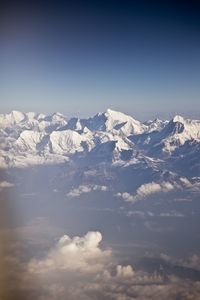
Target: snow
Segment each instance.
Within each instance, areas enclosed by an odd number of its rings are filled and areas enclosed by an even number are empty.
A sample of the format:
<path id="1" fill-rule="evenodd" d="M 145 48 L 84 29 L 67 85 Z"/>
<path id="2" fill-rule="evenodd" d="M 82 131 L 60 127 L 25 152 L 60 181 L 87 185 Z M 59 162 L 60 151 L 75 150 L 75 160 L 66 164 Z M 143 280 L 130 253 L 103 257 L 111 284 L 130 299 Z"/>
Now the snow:
<path id="1" fill-rule="evenodd" d="M 27 151 L 37 151 L 37 145 L 41 142 L 43 137 L 44 137 L 44 134 L 36 131 L 28 130 L 24 130 L 20 135 L 18 139 L 14 142 L 14 146 L 15 150 L 20 152 Z"/>
<path id="2" fill-rule="evenodd" d="M 175 150 L 178 146 L 183 145 L 188 141 L 194 140 L 196 141 L 200 141 L 200 122 L 199 120 L 195 120 L 185 119 L 183 117 L 176 115 L 171 121 L 168 125 L 172 128 L 171 132 L 168 137 L 164 137 L 164 141 L 165 147 L 164 151 L 170 152 Z"/>
<path id="3" fill-rule="evenodd" d="M 0 126 L 5 128 L 6 127 L 14 125 L 20 123 L 23 119 L 24 121 L 25 116 L 22 112 L 18 111 L 14 111 L 16 110 L 13 111 L 9 114 L 0 114 Z"/>
<path id="4" fill-rule="evenodd" d="M 97 131 L 112 132 L 116 131 L 123 134 L 129 135 L 134 133 L 137 134 L 144 132 L 147 128 L 147 126 L 127 115 L 123 113 L 109 109 L 108 108 L 105 112 L 96 114 L 94 117 L 91 117 L 87 119 L 83 119 L 73 118 L 68 121 L 68 123 L 67 128 L 80 131 L 80 130 L 84 130 L 84 128 L 88 128 L 90 131 L 95 132 Z"/>
<path id="5" fill-rule="evenodd" d="M 149 128 L 146 131 L 149 133 L 155 131 L 160 131 L 170 122 L 167 120 L 163 120 L 156 118 L 155 120 L 146 122 L 144 124 Z"/>
<path id="6" fill-rule="evenodd" d="M 96 115 L 87 119 L 72 118 L 68 120 L 63 114 L 57 112 L 49 116 L 39 113 L 30 112 L 24 113 L 17 111 L 0 115 L 0 144 L 1 166 L 8 167 L 12 164 L 16 166 L 24 166 L 32 164 L 46 164 L 61 161 L 76 160 L 77 154 L 82 155 L 82 159 L 92 157 L 93 162 L 97 156 L 103 161 L 108 161 L 109 158 L 113 166 L 133 166 L 140 165 L 158 170 L 165 154 L 172 158 L 181 151 L 180 159 L 195 152 L 195 157 L 198 157 L 200 146 L 200 121 L 187 119 L 177 115 L 170 121 L 157 119 L 143 123 L 123 113 L 108 108 L 105 112 L 96 114 Z M 185 151 L 182 147 L 185 146 Z M 87 155 L 91 153 L 92 156 Z"/>
<path id="7" fill-rule="evenodd" d="M 174 116 L 175 117 L 171 120 L 175 123 L 176 122 L 184 123 L 184 121 L 185 121 L 183 117 L 179 115 L 178 115 Z"/>
<path id="8" fill-rule="evenodd" d="M 83 151 L 83 148 L 81 144 L 81 143 L 86 140 L 78 133 L 72 130 L 67 130 L 63 131 L 53 131 L 50 135 L 50 140 L 51 148 L 53 153 L 58 153 L 62 154 L 67 153 L 72 153 Z"/>
<path id="9" fill-rule="evenodd" d="M 113 129 L 117 130 L 116 128 L 119 128 L 119 131 L 126 135 L 133 134 L 138 134 L 144 132 L 145 128 L 146 129 L 145 125 L 134 119 L 130 116 L 126 115 L 123 113 L 109 109 L 107 109 L 105 113 L 102 114 L 104 115 L 106 120 L 105 124 L 107 132 L 108 131 L 112 131 Z M 121 128 L 120 126 L 121 124 Z"/>

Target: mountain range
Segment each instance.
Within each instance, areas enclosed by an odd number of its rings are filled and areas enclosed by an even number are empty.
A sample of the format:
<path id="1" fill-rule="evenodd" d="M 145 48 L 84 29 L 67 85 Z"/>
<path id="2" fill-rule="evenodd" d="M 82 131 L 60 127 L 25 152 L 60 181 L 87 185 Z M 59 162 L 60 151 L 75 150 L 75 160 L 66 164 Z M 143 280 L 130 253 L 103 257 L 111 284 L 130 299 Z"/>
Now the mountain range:
<path id="1" fill-rule="evenodd" d="M 65 175 L 60 177 L 67 179 L 75 190 L 81 186 L 104 186 L 108 189 L 117 191 L 119 196 L 130 202 L 135 202 L 138 198 L 145 197 L 156 192 L 171 192 L 183 190 L 195 193 L 200 190 L 200 120 L 190 120 L 177 115 L 172 120 L 161 120 L 157 119 L 145 122 L 141 122 L 126 114 L 109 109 L 90 118 L 82 119 L 75 117 L 69 119 L 59 112 L 51 115 L 38 114 L 33 112 L 25 113 L 17 111 L 0 115 L 0 167 L 4 169 L 29 168 L 27 167 L 60 165 Z"/>

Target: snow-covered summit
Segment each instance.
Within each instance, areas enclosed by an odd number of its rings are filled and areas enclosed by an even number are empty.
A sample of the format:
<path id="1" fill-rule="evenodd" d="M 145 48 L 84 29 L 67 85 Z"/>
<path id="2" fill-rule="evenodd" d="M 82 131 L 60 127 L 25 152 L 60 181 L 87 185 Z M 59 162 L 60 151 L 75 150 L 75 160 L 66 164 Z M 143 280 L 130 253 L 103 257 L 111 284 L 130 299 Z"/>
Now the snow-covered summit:
<path id="1" fill-rule="evenodd" d="M 6 127 L 12 126 L 19 123 L 23 120 L 25 119 L 25 114 L 19 111 L 17 111 L 13 110 L 11 113 L 7 114 L 0 114 L 0 126 L 5 128 Z"/>
<path id="2" fill-rule="evenodd" d="M 181 116 L 177 115 L 169 121 L 165 123 L 162 129 L 156 132 L 151 130 L 147 132 L 143 139 L 140 139 L 139 142 L 149 146 L 150 151 L 158 154 L 157 149 L 160 153 L 164 153 L 170 155 L 175 151 L 176 151 L 181 147 L 187 143 L 200 143 L 200 120 L 194 120 L 186 119 Z M 146 124 L 150 127 L 153 124 Z"/>
<path id="3" fill-rule="evenodd" d="M 183 117 L 179 115 L 175 115 L 172 120 L 175 124 L 175 122 L 184 123 L 185 121 L 184 117 Z"/>
<path id="4" fill-rule="evenodd" d="M 179 138 L 182 142 L 182 144 L 187 140 L 196 139 L 194 140 L 199 140 L 200 138 L 200 120 L 195 120 L 185 119 L 184 117 L 177 115 L 169 122 L 168 126 L 171 130 L 171 135 L 173 135 Z"/>
<path id="5" fill-rule="evenodd" d="M 144 162 L 143 155 L 154 158 L 163 159 L 162 153 L 166 153 L 173 158 L 175 151 L 177 154 L 180 148 L 183 153 L 183 146 L 188 144 L 187 153 L 181 154 L 183 156 L 194 152 L 197 157 L 200 146 L 200 120 L 190 120 L 177 115 L 170 121 L 157 119 L 143 123 L 124 113 L 110 109 L 85 119 L 79 118 L 74 118 L 68 119 L 62 114 L 57 112 L 49 116 L 32 112 L 24 113 L 17 111 L 0 115 L 0 163 L 3 167 L 26 165 L 26 158 L 30 162 L 42 164 L 43 163 L 71 160 L 81 157 L 82 162 L 86 158 L 92 157 L 93 163 L 95 158 L 95 153 L 101 156 L 101 161 L 110 156 L 110 162 L 122 164 L 126 160 L 126 164 L 140 161 L 140 159 Z M 30 160 L 31 155 L 35 158 Z"/>
<path id="6" fill-rule="evenodd" d="M 130 116 L 120 112 L 109 109 L 105 110 L 107 111 L 101 113 L 97 113 L 95 116 L 87 118 L 88 119 L 72 118 L 70 119 L 66 127 L 68 129 L 79 131 L 83 131 L 85 127 L 86 128 L 93 132 L 100 131 L 108 132 L 112 132 L 117 131 L 127 135 L 134 134 L 139 134 L 143 132 L 148 128 L 144 124 L 134 119 Z"/>
<path id="7" fill-rule="evenodd" d="M 150 120 L 144 123 L 144 125 L 146 125 L 148 127 L 147 132 L 149 133 L 155 131 L 161 131 L 169 122 L 168 120 L 164 120 L 156 118 L 157 119 L 152 120 L 154 121 Z"/>
<path id="8" fill-rule="evenodd" d="M 133 134 L 131 133 L 138 134 L 144 132 L 146 128 L 145 125 L 134 119 L 130 116 L 120 112 L 109 109 L 108 108 L 104 114 L 107 120 L 106 121 L 106 129 L 110 131 L 114 129 L 116 130 L 120 130 L 125 134 Z"/>
<path id="9" fill-rule="evenodd" d="M 87 127 L 92 131 L 105 131 L 110 132 L 117 131 L 127 135 L 134 134 L 138 134 L 144 132 L 146 128 L 146 126 L 140 122 L 134 119 L 130 116 L 120 112 L 111 109 L 107 109 L 105 112 L 96 114 L 94 117 L 91 117 L 83 121 L 82 119 L 81 123 L 83 124 Z"/>

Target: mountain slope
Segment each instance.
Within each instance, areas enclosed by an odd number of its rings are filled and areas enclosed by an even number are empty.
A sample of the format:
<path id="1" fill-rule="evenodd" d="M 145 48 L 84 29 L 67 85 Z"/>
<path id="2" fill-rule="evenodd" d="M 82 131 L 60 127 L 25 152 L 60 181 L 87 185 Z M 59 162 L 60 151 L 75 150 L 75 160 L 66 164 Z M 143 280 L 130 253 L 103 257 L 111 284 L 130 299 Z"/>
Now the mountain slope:
<path id="1" fill-rule="evenodd" d="M 87 119 L 72 118 L 68 120 L 64 115 L 58 113 L 48 116 L 43 114 L 14 112 L 0 115 L 0 168 L 21 168 L 39 165 L 55 165 L 64 163 L 71 170 L 68 175 L 71 181 L 82 184 L 90 180 L 94 181 L 97 185 L 101 182 L 108 183 L 113 187 L 131 192 L 135 191 L 142 186 L 158 190 L 163 187 L 165 191 L 167 186 L 174 191 L 181 188 L 190 189 L 192 185 L 195 185 L 194 191 L 198 185 L 193 178 L 198 178 L 200 171 L 200 121 L 185 119 L 180 116 L 176 116 L 170 121 L 156 119 L 142 123 L 123 113 L 108 109 L 103 113 L 99 113 Z M 181 178 L 189 182 L 187 188 L 182 183 Z M 88 174 L 95 174 L 92 179 L 88 179 Z"/>

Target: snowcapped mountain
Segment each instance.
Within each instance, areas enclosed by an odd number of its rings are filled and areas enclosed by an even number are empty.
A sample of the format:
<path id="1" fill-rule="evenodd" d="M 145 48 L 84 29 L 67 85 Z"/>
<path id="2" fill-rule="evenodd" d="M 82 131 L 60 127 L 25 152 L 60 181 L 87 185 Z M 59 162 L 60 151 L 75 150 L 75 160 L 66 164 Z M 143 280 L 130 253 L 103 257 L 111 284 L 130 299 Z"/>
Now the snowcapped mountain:
<path id="1" fill-rule="evenodd" d="M 111 110 L 112 109 L 108 109 L 103 113 L 99 113 L 94 116 L 87 119 L 85 119 L 73 118 L 68 121 L 68 125 L 66 127 L 73 130 L 80 131 L 86 128 L 93 132 L 98 131 L 123 133 L 124 135 L 137 134 L 144 132 L 147 128 L 147 126 L 127 115 L 123 113 Z"/>
<path id="2" fill-rule="evenodd" d="M 19 123 L 25 119 L 25 114 L 21 113 L 23 112 L 15 111 L 10 112 L 12 113 L 6 114 L 0 114 L 0 126 L 4 128 L 12 126 Z"/>
<path id="3" fill-rule="evenodd" d="M 150 153 L 154 152 L 157 157 L 159 151 L 163 156 L 164 154 L 169 155 L 176 151 L 182 146 L 188 143 L 200 142 L 200 120 L 193 120 L 185 119 L 180 116 L 176 116 L 170 121 L 165 123 L 163 127 L 164 121 L 158 130 L 151 131 L 152 123 L 149 125 L 151 129 L 142 134 L 137 136 L 133 135 L 129 138 L 133 141 L 138 145 L 144 149 L 145 148 Z"/>
<path id="4" fill-rule="evenodd" d="M 54 155 L 56 160 L 56 155 L 70 156 L 73 160 L 72 154 L 76 155 L 82 152 L 82 156 L 86 155 L 91 151 L 102 152 L 98 149 L 107 148 L 106 144 L 110 143 L 114 146 L 108 147 L 108 151 L 112 151 L 113 155 L 113 162 L 117 160 L 125 161 L 138 158 L 140 156 L 150 156 L 160 158 L 167 154 L 169 156 L 184 148 L 188 143 L 188 148 L 198 148 L 200 140 L 200 120 L 189 120 L 177 115 L 170 121 L 164 121 L 157 119 L 142 123 L 123 113 L 108 109 L 103 113 L 99 113 L 93 117 L 86 119 L 73 118 L 68 120 L 65 116 L 59 113 L 47 116 L 30 112 L 25 113 L 14 111 L 9 114 L 0 114 L 1 144 L 1 156 L 9 158 L 5 160 L 12 162 L 12 166 L 17 166 L 14 159 L 18 156 L 31 154 L 43 156 L 48 164 L 47 155 Z M 4 161 L 3 166 L 11 166 Z M 108 154 L 105 150 L 105 159 Z"/>
<path id="5" fill-rule="evenodd" d="M 159 131 L 165 127 L 169 122 L 168 120 L 163 120 L 156 118 L 157 119 L 146 121 L 144 124 L 148 127 L 148 131 L 149 133 L 155 131 Z"/>
<path id="6" fill-rule="evenodd" d="M 65 164 L 68 169 L 73 168 L 73 175 L 80 184 L 93 180 L 98 185 L 100 181 L 105 185 L 112 180 L 112 187 L 124 189 L 130 192 L 136 191 L 141 186 L 152 182 L 157 184 L 152 188 L 157 190 L 161 187 L 170 191 L 185 187 L 183 182 L 187 183 L 187 190 L 196 182 L 193 178 L 198 178 L 200 171 L 200 121 L 186 119 L 180 116 L 176 116 L 170 121 L 156 119 L 142 123 L 123 113 L 109 109 L 87 119 L 72 118 L 68 119 L 63 115 L 58 113 L 48 116 L 31 112 L 25 113 L 14 111 L 8 114 L 0 114 L 0 168 L 22 168 L 30 166 Z M 87 174 L 93 174 L 93 179 Z"/>

